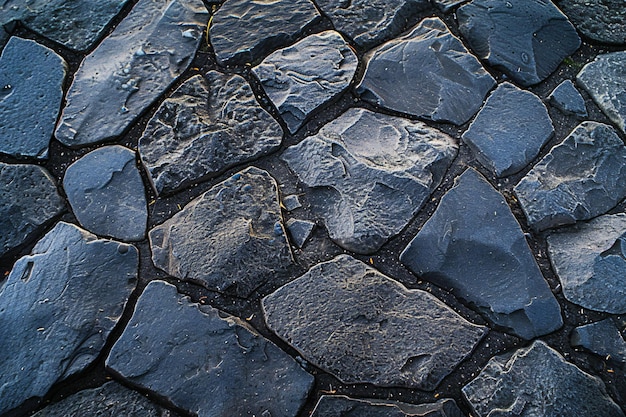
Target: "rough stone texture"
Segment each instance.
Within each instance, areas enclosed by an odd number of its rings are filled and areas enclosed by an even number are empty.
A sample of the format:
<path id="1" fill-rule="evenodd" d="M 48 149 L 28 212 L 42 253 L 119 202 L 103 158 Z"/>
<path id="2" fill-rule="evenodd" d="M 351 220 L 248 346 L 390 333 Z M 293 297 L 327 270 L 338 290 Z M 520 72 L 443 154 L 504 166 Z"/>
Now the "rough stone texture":
<path id="1" fill-rule="evenodd" d="M 196 198 L 170 219 L 152 229 L 149 234 L 153 262 L 157 267 L 178 278 L 194 281 L 210 289 L 231 292 L 238 296 L 246 297 L 263 285 L 282 276 L 293 261 L 282 223 L 276 181 L 265 171 L 252 167 L 240 172 Z"/>
<path id="2" fill-rule="evenodd" d="M 591 416 L 624 417 L 623 413 L 607 394 L 605 387 L 601 380 L 586 373 L 569 363 L 557 352 L 541 341 L 536 341 L 530 347 L 519 349 L 512 354 L 492 358 L 478 376 L 462 389 L 463 394 L 479 417 L 495 416 L 508 417 L 572 417 Z"/>
<path id="3" fill-rule="evenodd" d="M 315 223 L 306 220 L 294 219 L 290 219 L 286 224 L 289 234 L 294 242 L 298 248 L 302 248 L 304 244 L 311 234 L 315 225 Z"/>
<path id="4" fill-rule="evenodd" d="M 557 330 L 563 324 L 559 306 L 533 257 L 524 235 L 505 200 L 479 173 L 472 169 L 468 169 L 456 179 L 454 187 L 444 195 L 435 212 L 402 253 L 400 259 L 410 270 L 472 304 L 490 321 L 509 332 L 528 340 Z"/>
<path id="5" fill-rule="evenodd" d="M 186 70 L 195 54 L 208 20 L 208 11 L 201 0 L 140 0 L 128 15 L 102 43 L 83 60 L 75 75 L 66 97 L 67 102 L 56 130 L 56 138 L 63 144 L 74 147 L 109 140 L 119 135 L 176 80 L 179 75 Z"/>
<path id="6" fill-rule="evenodd" d="M 572 224 L 580 220 L 586 220 L 607 212 L 626 196 L 626 148 L 612 127 L 601 123 L 586 121 L 577 126 L 563 142 L 555 147 L 515 186 L 514 191 L 526 216 L 529 225 L 536 230 L 541 230 L 562 225 Z"/>
<path id="7" fill-rule="evenodd" d="M 153 185 L 157 193 L 168 193 L 195 182 L 218 174 L 235 165 L 253 159 L 277 149 L 281 142 L 283 133 L 279 124 L 258 103 L 248 83 L 240 75 L 224 75 L 212 70 L 206 75 L 206 79 L 199 75 L 190 78 L 163 102 L 148 124 L 139 141 L 139 153 L 152 179 Z"/>
<path id="8" fill-rule="evenodd" d="M 348 87 L 355 73 L 358 61 L 356 55 L 340 35 L 334 31 L 326 31 L 321 33 L 309 36 L 290 47 L 276 51 L 264 59 L 262 63 L 252 69 L 253 72 L 260 81 L 268 97 L 276 107 L 290 132 L 295 134 L 312 112 L 332 99 Z"/>
<path id="9" fill-rule="evenodd" d="M 342 255 L 332 260 L 316 265 L 305 274 L 264 298 L 261 305 L 269 328 L 298 351 L 308 361 L 332 374 L 345 383 L 370 383 L 381 386 L 398 386 L 432 390 L 468 355 L 486 332 L 486 328 L 469 323 L 429 293 L 419 290 L 409 290 L 399 283 L 347 255 Z"/>
<path id="10" fill-rule="evenodd" d="M 442 21 L 437 18 L 425 19 L 408 34 L 388 42 L 371 51 L 364 57 L 366 65 L 365 74 L 357 90 L 363 99 L 379 106 L 436 121 L 450 122 L 459 125 L 469 120 L 479 109 L 487 93 L 495 84 L 495 80 L 487 73 L 474 56 L 469 53 L 458 39 L 454 37 Z"/>
<path id="11" fill-rule="evenodd" d="M 298 195 L 293 194 L 295 195 L 289 195 L 284 197 L 282 201 L 285 209 L 288 211 L 292 211 L 301 207 L 303 206 L 300 202 Z"/>
<path id="12" fill-rule="evenodd" d="M 79 223 L 90 232 L 122 240 L 138 241 L 145 238 L 148 216 L 144 185 L 135 162 L 135 153 L 124 147 L 117 145 L 102 147 L 87 154 L 68 167 L 63 180 L 63 186 L 70 205 Z"/>
<path id="13" fill-rule="evenodd" d="M 576 88 L 571 80 L 565 80 L 556 87 L 549 96 L 548 98 L 551 104 L 561 111 L 564 115 L 574 115 L 583 118 L 587 116 L 587 112 L 584 99 Z"/>
<path id="14" fill-rule="evenodd" d="M 323 218 L 332 240 L 344 248 L 359 253 L 371 253 L 379 249 L 389 238 L 402 230 L 426 201 L 440 182 L 456 154 L 457 146 L 452 138 L 420 122 L 381 114 L 362 109 L 353 108 L 322 128 L 319 133 L 286 150 L 282 157 L 305 185 L 312 188 L 308 191 L 308 201 L 316 212 Z"/>
<path id="15" fill-rule="evenodd" d="M 569 19 L 580 32 L 585 36 L 593 40 L 604 43 L 626 45 L 626 8 L 623 0 L 556 0 L 555 2 L 560 9 L 567 15 Z"/>
<path id="16" fill-rule="evenodd" d="M 107 240 L 99 240 L 93 235 L 71 224 L 61 222 L 40 240 L 29 255 L 18 260 L 0 290 L 0 409 L 0 415 L 30 398 L 43 396 L 54 383 L 82 370 L 96 359 L 108 336 L 120 317 L 136 281 L 138 265 L 138 252 L 134 246 Z"/>
<path id="17" fill-rule="evenodd" d="M 626 363 L 626 342 L 611 319 L 605 319 L 597 322 L 577 327 L 573 330 L 571 337 L 571 344 L 574 346 L 581 346 L 596 354 L 601 356 L 607 360 L 611 360 L 619 362 Z"/>
<path id="18" fill-rule="evenodd" d="M 542 101 L 535 94 L 520 89 L 509 83 L 504 82 L 489 97 L 475 119 L 461 138 L 470 146 L 479 162 L 499 177 L 508 176 L 518 172 L 528 165 L 539 153 L 544 144 L 554 135 L 554 129 L 546 108 Z"/>
<path id="19" fill-rule="evenodd" d="M 565 58 L 577 50 L 581 42 L 574 27 L 551 1 L 539 0 L 474 0 L 456 11 L 460 31 L 475 53 L 489 64 L 504 71 L 509 77 L 521 85 L 527 86 L 539 83 L 550 75 Z"/>
<path id="20" fill-rule="evenodd" d="M 214 308 L 193 303 L 186 297 L 177 293 L 175 286 L 161 281 L 152 281 L 140 296 L 129 324 L 120 338 L 114 345 L 106 361 L 107 367 L 131 383 L 154 392 L 166 398 L 177 406 L 201 417 L 296 416 L 313 384 L 313 377 L 302 369 L 296 361 L 235 317 L 226 316 Z"/>
<path id="21" fill-rule="evenodd" d="M 423 404 L 417 405 L 399 402 L 391 401 L 360 399 L 355 399 L 344 396 L 336 396 L 322 395 L 317 404 L 311 416 L 312 417 L 349 417 L 353 416 L 366 417 L 464 417 L 454 401 L 450 399 L 444 399 L 432 404 Z"/>
<path id="22" fill-rule="evenodd" d="M 441 10 L 441 11 L 446 12 L 450 11 L 453 8 L 461 4 L 465 3 L 470 0 L 431 0 L 431 2 Z"/>

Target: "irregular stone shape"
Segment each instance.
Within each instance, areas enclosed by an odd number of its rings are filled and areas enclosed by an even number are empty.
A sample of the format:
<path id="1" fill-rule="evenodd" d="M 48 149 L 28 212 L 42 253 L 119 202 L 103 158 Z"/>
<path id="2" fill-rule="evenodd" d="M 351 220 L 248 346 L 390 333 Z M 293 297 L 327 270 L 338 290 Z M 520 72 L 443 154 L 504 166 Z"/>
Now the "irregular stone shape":
<path id="1" fill-rule="evenodd" d="M 299 200 L 298 196 L 294 194 L 295 195 L 289 195 L 282 199 L 284 207 L 288 211 L 292 211 L 298 208 L 302 207 L 302 205 Z"/>
<path id="2" fill-rule="evenodd" d="M 347 255 L 341 255 L 330 261 L 316 265 L 301 277 L 287 284 L 261 301 L 266 322 L 269 328 L 298 351 L 308 361 L 330 373 L 345 383 L 369 383 L 381 386 L 397 386 L 433 390 L 473 349 L 486 332 L 486 328 L 468 322 L 429 293 L 419 290 L 408 290 L 401 284 Z"/>
<path id="3" fill-rule="evenodd" d="M 65 206 L 62 199 L 59 195 L 53 177 L 44 169 L 35 165 L 11 165 L 0 162 L 0 231 L 0 256 L 30 239 L 40 228 L 62 212 Z"/>
<path id="4" fill-rule="evenodd" d="M 518 416 L 531 417 L 570 417 L 591 416 L 624 417 L 623 413 L 607 394 L 605 386 L 601 380 L 582 371 L 574 365 L 568 362 L 557 352 L 541 341 L 535 341 L 530 347 L 519 349 L 512 354 L 492 358 L 481 372 L 478 377 L 462 388 L 462 393 L 479 417 L 495 416 L 508 417 Z"/>
<path id="5" fill-rule="evenodd" d="M 210 42 L 213 47 L 218 63 L 224 66 L 228 65 L 255 64 L 276 49 L 284 47 L 293 42 L 302 32 L 306 26 L 316 21 L 321 17 L 314 4 L 309 0 L 282 0 L 266 1 L 228 0 L 216 11 L 212 18 L 209 30 Z"/>
<path id="6" fill-rule="evenodd" d="M 500 177 L 508 176 L 518 172 L 528 165 L 539 153 L 544 144 L 554 135 L 554 129 L 546 108 L 542 101 L 535 94 L 520 89 L 509 83 L 504 82 L 489 97 L 477 116 L 462 137 L 464 142 L 468 144 L 481 164 Z"/>
<path id="7" fill-rule="evenodd" d="M 551 104 L 561 111 L 564 115 L 574 115 L 582 118 L 587 116 L 587 112 L 585 102 L 583 98 L 574 85 L 571 80 L 565 80 L 558 85 L 551 93 L 548 98 Z"/>
<path id="8" fill-rule="evenodd" d="M 473 51 L 490 65 L 500 69 L 516 82 L 524 86 L 536 84 L 548 77 L 566 57 L 575 52 L 582 43 L 575 29 L 564 14 L 550 1 L 540 0 L 475 0 L 459 8 L 456 13 L 459 24 L 459 30 Z"/>
<path id="9" fill-rule="evenodd" d="M 144 186 L 138 169 L 135 163 L 135 153 L 124 147 L 117 145 L 98 148 L 84 156 L 68 167 L 63 180 L 64 189 L 71 207 L 81 226 L 96 234 L 107 236 L 122 240 L 136 241 L 145 239 L 148 213 Z"/>
<path id="10" fill-rule="evenodd" d="M 159 193 L 168 193 L 190 184 L 218 174 L 233 166 L 271 152 L 280 146 L 283 133 L 279 123 L 268 114 L 258 103 L 248 83 L 240 75 L 224 75 L 211 70 L 205 78 L 197 74 L 188 80 L 163 102 L 148 124 L 139 141 L 139 150 L 143 163 L 150 174 L 154 188 Z"/>
<path id="11" fill-rule="evenodd" d="M 83 60 L 75 75 L 66 97 L 67 102 L 56 130 L 56 138 L 65 145 L 75 147 L 112 139 L 118 136 L 172 84 L 188 67 L 195 54 L 208 20 L 208 11 L 201 0 L 140 0 L 128 15 L 102 43 Z"/>
<path id="12" fill-rule="evenodd" d="M 585 36 L 593 40 L 605 43 L 625 45 L 626 41 L 626 10 L 623 0 L 556 0 L 557 6 L 565 13 L 576 28 Z"/>
<path id="13" fill-rule="evenodd" d="M 449 122 L 459 125 L 465 123 L 479 110 L 488 91 L 495 85 L 495 81 L 484 69 L 478 61 L 448 29 L 440 19 L 436 18 L 425 19 L 408 34 L 384 44 L 365 55 L 366 68 L 364 76 L 357 90 L 363 99 L 376 105 L 431 120 Z"/>
<path id="14" fill-rule="evenodd" d="M 467 2 L 469 0 L 432 0 L 430 1 L 436 5 L 441 11 L 446 12 L 450 11 L 453 8 L 459 5 Z"/>
<path id="15" fill-rule="evenodd" d="M 489 321 L 511 333 L 528 340 L 558 330 L 563 324 L 559 306 L 533 257 L 522 231 L 505 200 L 479 173 L 472 169 L 468 169 L 456 179 L 454 187 L 443 196 L 435 212 L 401 254 L 400 259 L 410 270 L 441 287 L 450 290 L 453 294 L 475 306 Z"/>
<path id="16" fill-rule="evenodd" d="M 267 172 L 251 166 L 218 184 L 191 202 L 170 219 L 152 229 L 149 234 L 153 262 L 157 267 L 178 278 L 193 281 L 208 288 L 223 292 L 228 291 L 245 298 L 263 285 L 284 275 L 292 262 L 291 254 L 282 223 L 276 182 Z"/>
<path id="17" fill-rule="evenodd" d="M 610 360 L 626 363 L 626 342 L 611 319 L 605 319 L 597 322 L 577 327 L 573 330 L 571 337 L 571 344 L 574 346 L 581 346 L 600 356 Z"/>
<path id="18" fill-rule="evenodd" d="M 419 122 L 372 112 L 364 109 L 353 108 L 322 128 L 319 133 L 286 150 L 282 157 L 303 183 L 312 188 L 308 192 L 308 201 L 316 212 L 323 217 L 332 240 L 348 250 L 365 254 L 375 252 L 392 236 L 400 232 L 429 198 L 430 194 L 439 184 L 457 152 L 457 145 L 451 137 Z"/>
<path id="19" fill-rule="evenodd" d="M 212 307 L 191 302 L 188 297 L 178 294 L 174 286 L 162 281 L 151 281 L 140 296 L 130 322 L 106 359 L 106 366 L 129 382 L 154 392 L 181 408 L 201 417 L 295 416 L 305 401 L 314 381 L 313 377 L 302 369 L 295 360 L 258 334 L 244 322 L 234 317 L 227 316 Z"/>
<path id="20" fill-rule="evenodd" d="M 348 417 L 352 416 L 367 417 L 464 417 L 454 401 L 450 399 L 443 399 L 431 404 L 423 404 L 417 405 L 392 401 L 357 399 L 350 398 L 346 396 L 336 396 L 322 395 L 317 404 L 311 416 L 312 417 Z"/>
<path id="21" fill-rule="evenodd" d="M 313 111 L 334 98 L 340 93 L 347 89 L 355 73 L 358 61 L 356 55 L 340 35 L 334 31 L 327 31 L 307 37 L 290 47 L 276 51 L 264 59 L 262 63 L 251 70 L 260 81 L 268 97 L 276 107 L 290 132 L 295 133 Z"/>
<path id="22" fill-rule="evenodd" d="M 107 240 L 100 240 L 95 236 L 71 224 L 60 222 L 36 244 L 31 254 L 18 260 L 0 290 L 0 368 L 0 415 L 30 398 L 43 396 L 55 382 L 81 371 L 96 359 L 108 336 L 121 315 L 127 300 L 135 285 L 138 267 L 138 252 L 134 246 Z"/>
<path id="23" fill-rule="evenodd" d="M 586 121 L 577 126 L 562 143 L 556 146 L 515 186 L 514 190 L 530 226 L 538 231 L 595 217 L 608 211 L 626 196 L 626 148 L 612 127 L 596 122 Z"/>
<path id="24" fill-rule="evenodd" d="M 315 225 L 313 222 L 304 220 L 296 219 L 291 219 L 286 223 L 287 229 L 292 239 L 298 248 L 302 248 L 304 244 L 311 234 Z"/>

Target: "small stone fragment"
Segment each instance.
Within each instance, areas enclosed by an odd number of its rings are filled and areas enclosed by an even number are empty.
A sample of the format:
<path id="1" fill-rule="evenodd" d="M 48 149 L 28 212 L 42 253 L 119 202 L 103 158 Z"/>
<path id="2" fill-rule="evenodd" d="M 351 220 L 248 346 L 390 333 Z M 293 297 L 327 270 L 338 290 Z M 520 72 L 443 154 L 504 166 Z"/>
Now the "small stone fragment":
<path id="1" fill-rule="evenodd" d="M 286 210 L 288 211 L 292 211 L 298 208 L 302 207 L 302 205 L 299 200 L 299 197 L 296 195 L 289 195 L 284 198 L 283 199 L 283 204 Z"/>
<path id="2" fill-rule="evenodd" d="M 583 98 L 572 82 L 571 80 L 565 80 L 556 87 L 549 96 L 550 103 L 566 115 L 574 115 L 582 118 L 587 116 L 587 112 L 585 102 Z"/>
<path id="3" fill-rule="evenodd" d="M 623 0 L 555 0 L 557 6 L 565 13 L 576 28 L 585 36 L 593 40 L 603 43 L 615 44 L 622 45 L 626 45 L 626 8 Z"/>
<path id="4" fill-rule="evenodd" d="M 292 239 L 298 248 L 302 248 L 304 244 L 311 234 L 315 225 L 315 223 L 305 220 L 295 219 L 291 219 L 286 222 L 287 229 Z"/>
<path id="5" fill-rule="evenodd" d="M 626 363 L 626 342 L 611 319 L 605 319 L 600 321 L 575 328 L 572 333 L 571 340 L 572 346 L 581 346 L 596 354 L 601 356 L 607 360 L 611 360 L 623 363 Z"/>
<path id="6" fill-rule="evenodd" d="M 431 0 L 432 3 L 436 6 L 442 11 L 444 12 L 448 12 L 453 8 L 461 4 L 465 3 L 470 0 Z"/>
<path id="7" fill-rule="evenodd" d="M 392 401 L 361 399 L 356 399 L 345 396 L 336 396 L 322 395 L 317 404 L 311 416 L 312 417 L 349 417 L 353 416 L 366 417 L 464 417 L 454 401 L 450 399 L 443 399 L 431 404 L 421 404 L 417 405 Z"/>

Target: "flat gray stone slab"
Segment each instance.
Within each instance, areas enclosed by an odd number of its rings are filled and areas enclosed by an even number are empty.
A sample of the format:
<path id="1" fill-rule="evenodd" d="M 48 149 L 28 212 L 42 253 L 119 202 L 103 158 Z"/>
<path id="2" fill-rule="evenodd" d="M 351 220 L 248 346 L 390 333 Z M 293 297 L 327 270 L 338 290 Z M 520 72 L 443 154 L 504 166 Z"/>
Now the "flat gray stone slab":
<path id="1" fill-rule="evenodd" d="M 527 86 L 539 83 L 549 76 L 565 58 L 575 52 L 582 43 L 575 29 L 564 14 L 550 1 L 537 0 L 475 0 L 460 7 L 456 13 L 460 31 L 478 57 L 494 67 L 501 69 L 514 81 L 523 86 Z"/>
<path id="2" fill-rule="evenodd" d="M 586 121 L 577 126 L 563 142 L 555 147 L 515 186 L 514 190 L 530 226 L 538 231 L 562 225 L 572 224 L 580 220 L 586 220 L 605 213 L 619 203 L 626 195 L 626 148 L 612 127 L 601 123 Z"/>
<path id="3" fill-rule="evenodd" d="M 392 236 L 400 232 L 420 209 L 440 182 L 457 152 L 457 145 L 451 137 L 418 121 L 414 121 L 373 112 L 363 109 L 353 108 L 325 126 L 317 134 L 286 150 L 282 157 L 303 183 L 310 188 L 307 192 L 309 202 L 318 215 L 323 218 L 331 239 L 344 248 L 359 253 L 371 253 L 376 251 Z"/>
<path id="4" fill-rule="evenodd" d="M 518 416 L 531 417 L 569 417 L 592 416 L 623 417 L 624 414 L 608 395 L 602 381 L 582 371 L 574 365 L 568 362 L 557 352 L 541 341 L 536 341 L 530 347 L 519 349 L 512 354 L 492 358 L 478 376 L 462 389 L 462 393 L 479 417 L 495 416 L 510 417 Z"/>
<path id="5" fill-rule="evenodd" d="M 471 324 L 429 293 L 419 290 L 408 290 L 403 285 L 348 255 L 342 255 L 332 260 L 316 265 L 303 275 L 262 299 L 262 306 L 266 322 L 269 328 L 298 351 L 308 361 L 332 374 L 344 383 L 369 383 L 380 386 L 396 386 L 432 390 L 469 354 L 487 331 L 485 327 Z"/>
<path id="6" fill-rule="evenodd" d="M 572 331 L 571 342 L 572 346 L 581 346 L 594 353 L 601 356 L 605 359 L 619 362 L 626 363 L 626 342 L 611 319 L 605 319 L 597 322 L 577 327 Z"/>
<path id="7" fill-rule="evenodd" d="M 76 147 L 112 139 L 123 133 L 137 117 L 153 103 L 188 67 L 196 52 L 208 20 L 208 11 L 201 0 L 166 0 L 158 2 L 150 0 L 140 0 L 126 17 L 105 40 L 83 60 L 75 75 L 66 97 L 67 102 L 56 130 L 56 138 L 66 146 Z"/>
<path id="8" fill-rule="evenodd" d="M 103 240 L 71 224 L 60 222 L 36 244 L 31 254 L 18 260 L 0 290 L 0 332 L 3 336 L 0 340 L 0 415 L 18 406 L 28 398 L 44 396 L 54 383 L 83 370 L 97 358 L 111 331 L 116 324 L 135 285 L 138 267 L 138 252 L 134 246 L 108 240 Z"/>
<path id="9" fill-rule="evenodd" d="M 197 74 L 181 85 L 173 94 L 164 101 L 149 122 L 139 141 L 139 152 L 157 193 L 169 193 L 198 181 L 214 176 L 237 164 L 260 157 L 277 149 L 281 144 L 283 132 L 278 122 L 269 115 L 258 103 L 248 83 L 240 75 L 225 75 L 212 70 L 204 77 Z"/>
<path id="10" fill-rule="evenodd" d="M 280 114 L 290 132 L 295 133 L 303 124 L 311 113 L 347 89 L 356 71 L 358 58 L 342 37 L 336 31 L 326 31 L 318 34 L 311 35 L 291 46 L 277 51 L 265 58 L 262 63 L 251 70 L 260 81 L 265 92 Z"/>
<path id="11" fill-rule="evenodd" d="M 305 372 L 296 361 L 257 333 L 244 322 L 210 307 L 191 302 L 189 298 L 177 293 L 176 287 L 163 281 L 152 281 L 145 289 L 139 299 L 129 323 L 106 359 L 106 367 L 130 383 L 151 391 L 181 408 L 201 417 L 285 416 L 295 417 L 306 400 L 314 381 L 313 376 Z"/>
<path id="12" fill-rule="evenodd" d="M 591 39 L 602 43 L 617 44 L 622 45 L 626 44 L 626 9 L 623 0 L 556 0 L 555 2 L 560 9 L 565 13 L 576 28 L 585 36 Z"/>
<path id="13" fill-rule="evenodd" d="M 357 399 L 339 395 L 335 396 L 326 395 L 322 395 L 317 404 L 311 416 L 312 417 L 348 417 L 352 416 L 367 417 L 463 417 L 461 412 L 454 401 L 450 399 L 443 399 L 431 404 L 421 404 L 417 405 L 393 401 L 374 400 L 364 399 Z"/>
<path id="14" fill-rule="evenodd" d="M 465 123 L 479 110 L 488 91 L 495 85 L 495 81 L 484 69 L 478 61 L 448 29 L 439 18 L 429 18 L 424 20 L 408 34 L 390 41 L 374 49 L 365 55 L 366 70 L 363 79 L 356 89 L 363 99 L 376 105 L 429 120 L 449 122 L 458 125 Z"/>
<path id="15" fill-rule="evenodd" d="M 401 254 L 400 259 L 411 271 L 445 289 L 474 306 L 491 322 L 507 331 L 528 340 L 558 330 L 563 324 L 560 308 L 541 272 L 533 256 L 522 231 L 505 200 L 478 172 L 470 168 L 455 180 L 454 187 L 443 196 L 435 212 Z"/>
<path id="16" fill-rule="evenodd" d="M 564 114 L 567 115 L 574 115 L 582 118 L 587 116 L 587 112 L 585 102 L 579 91 L 576 88 L 571 80 L 565 80 L 558 85 L 551 93 L 548 98 L 550 102 L 550 104 L 554 106 Z"/>

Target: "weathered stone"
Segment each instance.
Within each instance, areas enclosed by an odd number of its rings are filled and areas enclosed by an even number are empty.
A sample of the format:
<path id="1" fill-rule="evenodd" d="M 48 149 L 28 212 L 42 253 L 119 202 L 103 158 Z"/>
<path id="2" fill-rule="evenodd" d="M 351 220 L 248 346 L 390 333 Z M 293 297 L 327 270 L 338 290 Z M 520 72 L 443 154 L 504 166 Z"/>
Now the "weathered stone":
<path id="1" fill-rule="evenodd" d="M 224 75 L 212 70 L 205 78 L 199 75 L 190 78 L 163 102 L 148 124 L 139 141 L 139 153 L 152 179 L 153 185 L 157 193 L 168 193 L 190 184 L 218 174 L 235 165 L 253 159 L 277 149 L 281 142 L 283 133 L 279 124 L 258 103 L 248 83 L 240 75 Z"/>
<path id="2" fill-rule="evenodd" d="M 562 143 L 556 146 L 515 186 L 514 190 L 530 226 L 537 231 L 562 225 L 572 224 L 580 220 L 586 220 L 607 212 L 626 196 L 626 148 L 612 127 L 601 123 L 586 121 L 577 126 Z"/>
<path id="3" fill-rule="evenodd" d="M 571 80 L 565 80 L 558 85 L 551 93 L 548 98 L 551 104 L 561 111 L 564 115 L 574 115 L 582 118 L 587 116 L 587 112 L 585 102 L 583 98 L 572 82 Z"/>
<path id="4" fill-rule="evenodd" d="M 454 187 L 443 196 L 435 212 L 402 253 L 400 259 L 410 270 L 461 298 L 477 308 L 488 320 L 507 331 L 528 340 L 557 330 L 563 324 L 559 306 L 533 257 L 524 235 L 503 196 L 498 192 L 475 170 L 469 169 L 456 179 Z"/>
<path id="5" fill-rule="evenodd" d="M 228 316 L 209 306 L 192 303 L 188 297 L 178 294 L 174 286 L 162 281 L 150 282 L 140 297 L 130 322 L 106 359 L 106 366 L 130 383 L 151 391 L 171 401 L 174 405 L 201 417 L 283 416 L 295 417 L 305 401 L 313 383 L 313 377 L 302 369 L 296 361 L 237 318 Z"/>
<path id="6" fill-rule="evenodd" d="M 560 354 L 541 341 L 536 341 L 530 347 L 519 349 L 512 354 L 492 358 L 481 372 L 478 377 L 462 388 L 462 393 L 479 417 L 495 416 L 508 417 L 520 416 L 529 417 L 570 417 L 591 416 L 624 417 L 623 413 L 607 394 L 605 386 L 599 378 L 589 375 L 564 359 Z"/>
<path id="7" fill-rule="evenodd" d="M 626 8 L 623 0 L 556 0 L 557 6 L 565 13 L 576 28 L 585 36 L 593 40 L 605 43 L 625 45 L 626 43 Z"/>
<path id="8" fill-rule="evenodd" d="M 449 399 L 444 399 L 431 404 L 422 404 L 418 405 L 392 401 L 357 399 L 350 398 L 346 396 L 336 396 L 322 395 L 317 404 L 311 416 L 312 417 L 348 417 L 352 416 L 367 417 L 462 417 L 462 414 L 453 400 Z"/>
<path id="9" fill-rule="evenodd" d="M 287 211 L 292 211 L 298 208 L 302 207 L 302 205 L 300 202 L 298 195 L 293 194 L 295 195 L 289 195 L 285 197 L 284 197 L 282 201 L 284 206 Z"/>
<path id="10" fill-rule="evenodd" d="M 474 52 L 492 66 L 501 69 L 512 79 L 523 86 L 539 83 L 550 75 L 565 58 L 577 50 L 581 42 L 575 29 L 564 14 L 550 1 L 540 0 L 474 0 L 460 7 L 456 13 L 460 31 Z"/>
<path id="11" fill-rule="evenodd" d="M 431 2 L 435 4 L 441 11 L 446 12 L 450 11 L 453 8 L 461 4 L 465 3 L 470 0 L 431 0 Z"/>
<path id="12" fill-rule="evenodd" d="M 290 132 L 295 133 L 313 111 L 334 98 L 348 87 L 355 73 L 358 61 L 356 55 L 340 35 L 334 31 L 327 31 L 309 36 L 290 47 L 276 51 L 264 59 L 262 63 L 251 70 L 260 81 L 268 97 L 276 107 Z"/>
<path id="13" fill-rule="evenodd" d="M 554 129 L 546 108 L 542 101 L 535 94 L 520 89 L 509 83 L 503 83 L 491 94 L 473 122 L 461 138 L 473 151 L 480 163 L 500 177 L 508 176 L 518 172 L 528 165 L 539 153 L 544 144 L 554 135 Z"/>
<path id="14" fill-rule="evenodd" d="M 290 250 L 282 223 L 276 182 L 267 172 L 251 166 L 218 184 L 188 204 L 172 218 L 151 230 L 149 234 L 153 262 L 157 267 L 178 278 L 193 281 L 210 289 L 233 292 L 237 296 L 246 297 L 265 284 L 285 274 L 292 261 Z"/>
<path id="15" fill-rule="evenodd" d="M 323 217 L 331 239 L 344 248 L 359 253 L 371 253 L 377 250 L 392 236 L 400 232 L 423 205 L 440 182 L 456 154 L 457 146 L 452 138 L 420 122 L 355 108 L 349 110 L 337 119 L 323 127 L 317 134 L 286 150 L 282 157 L 303 183 L 312 188 L 308 192 L 308 201 L 316 212 Z"/>
<path id="16" fill-rule="evenodd" d="M 100 240 L 95 236 L 71 224 L 60 222 L 36 244 L 31 254 L 18 260 L 0 290 L 0 409 L 0 415 L 30 398 L 43 396 L 54 383 L 82 370 L 96 359 L 108 336 L 120 317 L 136 281 L 138 265 L 138 252 L 134 246 L 107 240 Z"/>
<path id="17" fill-rule="evenodd" d="M 381 386 L 397 386 L 433 390 L 473 349 L 486 332 L 486 328 L 468 322 L 429 293 L 419 290 L 410 290 L 365 264 L 347 255 L 342 255 L 332 260 L 316 265 L 303 275 L 264 298 L 262 304 L 265 319 L 270 329 L 300 352 L 305 359 L 332 374 L 345 383 L 370 383 Z"/>
<path id="18" fill-rule="evenodd" d="M 315 223 L 306 220 L 294 219 L 289 219 L 286 224 L 289 234 L 294 242 L 298 248 L 302 248 L 304 244 L 311 234 L 315 225 Z"/>
<path id="19" fill-rule="evenodd" d="M 175 81 L 180 74 L 186 70 L 195 54 L 208 20 L 208 11 L 201 0 L 140 0 L 128 15 L 102 43 L 83 60 L 75 75 L 66 97 L 67 102 L 56 130 L 56 139 L 68 146 L 78 146 L 105 141 L 117 137 Z"/>
<path id="20" fill-rule="evenodd" d="M 571 337 L 571 344 L 574 346 L 581 346 L 596 354 L 601 356 L 607 360 L 611 360 L 619 362 L 626 363 L 626 342 L 611 319 L 605 319 L 597 322 L 577 327 L 573 330 Z"/>
<path id="21" fill-rule="evenodd" d="M 357 90 L 363 99 L 379 106 L 436 121 L 450 122 L 459 125 L 469 120 L 480 108 L 487 93 L 495 84 L 495 80 L 485 71 L 476 58 L 469 53 L 458 39 L 454 37 L 442 21 L 437 18 L 425 19 L 408 34 L 388 42 L 369 52 L 365 57 L 366 67 L 365 74 Z"/>

